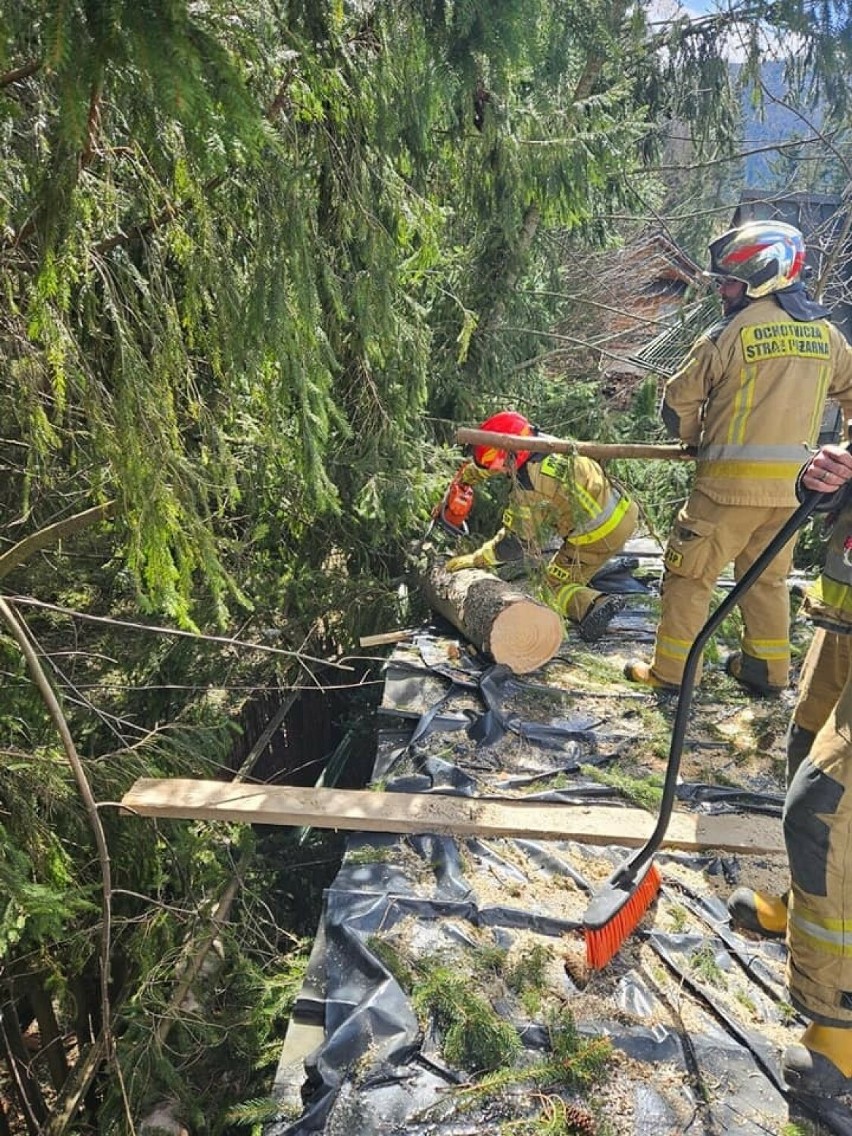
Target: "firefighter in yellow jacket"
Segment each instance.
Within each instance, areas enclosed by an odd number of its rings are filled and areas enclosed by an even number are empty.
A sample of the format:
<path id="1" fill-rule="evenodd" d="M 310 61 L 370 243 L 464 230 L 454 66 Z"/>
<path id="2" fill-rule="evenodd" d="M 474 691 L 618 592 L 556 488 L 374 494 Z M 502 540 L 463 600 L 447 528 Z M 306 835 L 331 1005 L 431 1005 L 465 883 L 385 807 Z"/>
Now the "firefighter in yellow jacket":
<path id="1" fill-rule="evenodd" d="M 580 636 L 589 642 L 601 638 L 611 618 L 623 607 L 623 596 L 602 594 L 587 583 L 612 555 L 618 552 L 637 529 L 638 506 L 610 482 L 597 462 L 579 455 L 533 453 L 529 451 L 510 452 L 485 445 L 473 447 L 473 461 L 462 471 L 462 479 L 469 485 L 499 474 L 512 476 L 511 500 L 503 515 L 503 524 L 497 534 L 473 553 L 450 558 L 445 565 L 448 571 L 499 566 L 540 550 L 546 537 L 556 532 L 564 541 L 544 570 L 549 604 L 576 625 Z M 536 432 L 527 419 L 516 411 L 502 411 L 485 421 L 479 429 L 498 433 L 530 435 Z"/>
<path id="2" fill-rule="evenodd" d="M 820 1098 L 852 1093 L 852 840 L 852 674 L 848 649 L 838 649 L 836 642 L 852 638 L 852 464 L 852 454 L 838 446 L 824 446 L 809 462 L 799 478 L 799 493 L 815 491 L 827 494 L 824 509 L 835 516 L 822 574 L 805 599 L 803 608 L 816 625 L 835 638 L 821 641 L 820 654 L 827 662 L 823 695 L 834 689 L 834 704 L 790 780 L 785 801 L 783 821 L 791 884 L 785 922 L 788 948 L 787 982 L 791 1002 L 810 1022 L 798 1042 L 785 1048 L 782 1058 L 783 1077 L 792 1090 Z"/>
<path id="3" fill-rule="evenodd" d="M 667 543 L 660 618 L 651 663 L 629 661 L 624 672 L 630 680 L 653 687 L 677 689 L 691 643 L 706 620 L 714 587 L 721 570 L 732 561 L 736 580 L 744 574 L 797 505 L 794 488 L 797 473 L 817 439 L 827 396 L 840 402 L 846 417 L 852 416 L 852 350 L 840 331 L 826 319 L 827 310 L 807 297 L 801 278 L 805 260 L 805 245 L 800 231 L 778 221 L 753 221 L 726 233 L 710 244 L 711 276 L 717 281 L 723 299 L 724 318 L 694 344 L 682 367 L 666 384 L 661 413 L 668 432 L 697 450 L 696 475 L 691 495 L 680 512 Z M 740 604 L 744 627 L 740 651 L 730 656 L 725 667 L 746 689 L 759 694 L 777 694 L 787 686 L 790 660 L 788 574 L 795 544 L 792 540 L 758 579 Z"/>
<path id="4" fill-rule="evenodd" d="M 815 630 L 799 677 L 797 699 L 786 735 L 786 782 L 788 789 L 800 765 L 809 755 L 816 737 L 836 705 L 852 666 L 852 636 L 819 625 Z M 728 898 L 727 905 L 732 924 L 766 938 L 784 938 L 787 927 L 789 886 L 782 886 L 774 894 L 744 886 L 736 889 Z"/>

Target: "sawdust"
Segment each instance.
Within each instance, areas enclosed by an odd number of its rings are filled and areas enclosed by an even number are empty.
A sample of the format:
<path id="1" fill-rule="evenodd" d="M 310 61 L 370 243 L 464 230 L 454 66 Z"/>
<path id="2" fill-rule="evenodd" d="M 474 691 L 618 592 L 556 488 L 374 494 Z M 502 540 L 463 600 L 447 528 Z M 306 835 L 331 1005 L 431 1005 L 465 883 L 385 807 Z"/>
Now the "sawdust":
<path id="1" fill-rule="evenodd" d="M 480 908 L 515 906 L 520 910 L 541 914 L 545 913 L 552 918 L 574 922 L 580 920 L 588 904 L 588 895 L 570 876 L 554 874 L 538 867 L 519 851 L 517 843 L 509 840 L 478 842 L 480 848 L 486 847 L 494 853 L 493 858 L 479 854 L 468 846 L 464 856 L 470 860 L 472 870 L 467 874 Z"/>
<path id="2" fill-rule="evenodd" d="M 786 856 L 780 854 L 772 856 L 739 856 L 730 861 L 731 871 L 736 877 L 736 886 L 744 886 L 770 894 L 779 894 L 787 889 L 788 871 Z M 664 881 L 681 881 L 694 892 L 706 896 L 714 895 L 724 902 L 732 891 L 732 886 L 723 873 L 698 869 L 685 862 L 669 859 L 662 867 Z"/>
<path id="3" fill-rule="evenodd" d="M 591 1102 L 600 1116 L 605 1117 L 613 1136 L 637 1136 L 637 1093 L 649 1083 L 647 1067 L 631 1059 L 623 1053 L 616 1051 L 605 1081 L 592 1096 Z M 696 1110 L 692 1087 L 688 1079 L 674 1066 L 660 1063 L 654 1067 L 654 1088 L 667 1102 L 682 1123 L 681 1131 L 686 1132 Z"/>
<path id="4" fill-rule="evenodd" d="M 700 1035 L 707 1032 L 708 1016 L 724 1026 L 725 1020 L 738 1023 L 739 1028 L 755 1033 L 781 1050 L 801 1036 L 802 1023 L 777 993 L 762 989 L 738 963 L 731 963 L 723 949 L 707 940 L 690 948 L 682 957 L 682 974 L 669 969 L 649 944 L 643 944 L 638 951 L 638 967 L 653 978 L 661 1007 L 646 1024 L 674 1027 L 684 1034 Z M 756 944 L 755 955 L 773 976 L 779 993 L 783 988 L 784 966 L 780 952 L 773 959 Z"/>
<path id="5" fill-rule="evenodd" d="M 692 781 L 699 775 L 720 784 L 759 785 L 761 791 L 784 792 L 785 735 L 795 696 L 790 690 L 778 698 L 761 701 L 745 700 L 735 681 L 708 666 L 703 682 L 693 693 L 689 719 L 681 756 L 681 778 Z M 609 731 L 634 741 L 632 747 L 622 747 L 620 757 L 624 765 L 651 774 L 663 773 L 670 750 L 671 733 L 677 702 L 675 695 L 644 691 L 623 679 L 623 666 L 632 656 L 605 647 L 593 653 L 582 647 L 576 651 L 575 662 L 555 661 L 548 669 L 549 679 L 566 691 L 572 691 L 578 705 L 593 697 L 589 711 L 607 725 Z"/>
<path id="6" fill-rule="evenodd" d="M 660 895 L 605 969 L 591 972 L 586 963 L 582 920 L 593 895 L 630 851 L 555 841 L 544 844 L 506 839 L 458 841 L 460 875 L 477 912 L 476 921 L 441 919 L 447 941 L 509 944 L 503 975 L 541 946 L 546 952 L 542 997 L 546 1003 L 566 1006 L 587 1035 L 624 1029 L 673 1031 L 688 1049 L 690 1036 L 706 1035 L 709 1026 L 759 1038 L 780 1050 L 801 1034 L 801 1025 L 784 1001 L 784 946 L 742 939 L 739 953 L 728 952 L 718 931 L 730 932 L 724 904 L 734 887 L 743 885 L 773 894 L 785 890 L 788 874 L 785 856 L 656 855 L 663 879 Z M 653 603 L 640 599 L 602 642 L 588 646 L 571 631 L 556 658 L 514 688 L 504 688 L 497 717 L 471 690 L 450 690 L 450 677 L 429 672 L 416 645 L 400 645 L 395 652 L 409 668 L 386 686 L 384 712 L 416 718 L 442 699 L 441 712 L 475 721 L 492 714 L 483 738 L 464 729 L 423 734 L 393 773 L 431 777 L 436 789 L 446 783 L 458 791 L 493 797 L 597 788 L 637 805 L 635 794 L 661 779 L 668 761 L 677 699 L 632 686 L 621 674 L 625 661 L 649 657 L 655 616 Z M 680 781 L 703 787 L 738 790 L 779 800 L 784 793 L 785 735 L 796 692 L 765 701 L 748 698 L 723 669 L 720 650 L 708 652 L 702 683 L 694 690 L 680 764 Z M 638 1098 L 652 1086 L 675 1117 L 667 1133 L 693 1131 L 705 1087 L 687 1065 L 640 1062 L 615 1048 L 604 1080 L 588 1098 L 611 1136 L 637 1136 L 643 1115 Z M 544 745 L 525 736 L 519 726 L 529 722 L 573 727 L 573 736 Z M 464 656 L 451 636 L 430 646 L 429 665 L 443 657 L 450 674 Z M 647 1002 L 624 1000 L 624 987 L 634 981 L 648 992 Z M 406 921 L 404 936 L 416 952 L 420 940 L 416 925 Z M 483 991 L 488 996 L 504 995 L 505 983 L 493 977 Z"/>

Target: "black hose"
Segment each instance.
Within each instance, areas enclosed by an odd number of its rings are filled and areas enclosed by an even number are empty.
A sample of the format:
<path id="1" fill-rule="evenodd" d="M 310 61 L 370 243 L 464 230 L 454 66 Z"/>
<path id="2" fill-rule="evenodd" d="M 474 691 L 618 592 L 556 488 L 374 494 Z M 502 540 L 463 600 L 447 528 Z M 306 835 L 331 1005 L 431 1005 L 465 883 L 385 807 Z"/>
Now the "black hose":
<path id="1" fill-rule="evenodd" d="M 827 494 L 812 490 L 772 539 L 740 579 L 714 610 L 698 633 L 688 653 L 680 686 L 658 818 L 654 830 L 644 845 L 627 858 L 611 877 L 609 883 L 615 887 L 629 886 L 630 882 L 651 859 L 659 847 L 667 830 L 674 804 L 683 746 L 695 683 L 696 671 L 706 643 L 732 609 L 774 558 L 811 516 Z"/>

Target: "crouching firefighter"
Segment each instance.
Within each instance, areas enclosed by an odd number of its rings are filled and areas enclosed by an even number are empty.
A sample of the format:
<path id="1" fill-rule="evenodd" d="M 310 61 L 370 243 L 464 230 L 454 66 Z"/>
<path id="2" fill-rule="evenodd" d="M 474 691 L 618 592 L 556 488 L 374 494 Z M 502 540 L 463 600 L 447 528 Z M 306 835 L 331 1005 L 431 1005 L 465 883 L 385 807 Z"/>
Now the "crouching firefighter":
<path id="1" fill-rule="evenodd" d="M 512 452 L 485 445 L 473 446 L 472 460 L 461 472 L 462 481 L 470 485 L 500 474 L 511 478 L 510 500 L 497 534 L 473 553 L 450 558 L 445 565 L 448 571 L 476 568 L 489 569 L 534 555 L 554 532 L 564 539 L 562 545 L 544 569 L 545 601 L 576 626 L 582 639 L 592 642 L 602 637 L 610 620 L 625 604 L 622 595 L 604 594 L 587 583 L 636 531 L 639 508 L 619 488 L 612 484 L 596 461 L 577 455 L 535 453 L 523 450 Z M 539 433 L 521 413 L 504 410 L 481 423 L 481 431 L 528 436 Z"/>

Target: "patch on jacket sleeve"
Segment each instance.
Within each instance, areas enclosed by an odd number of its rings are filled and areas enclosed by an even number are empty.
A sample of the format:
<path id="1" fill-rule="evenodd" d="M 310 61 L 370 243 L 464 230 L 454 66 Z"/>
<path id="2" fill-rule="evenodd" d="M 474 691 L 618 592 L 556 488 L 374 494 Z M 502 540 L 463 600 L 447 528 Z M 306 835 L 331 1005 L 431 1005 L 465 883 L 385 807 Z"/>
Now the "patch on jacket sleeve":
<path id="1" fill-rule="evenodd" d="M 574 475 L 574 463 L 570 456 L 559 454 L 549 454 L 542 461 L 541 466 L 542 472 L 564 483 L 572 482 Z"/>

